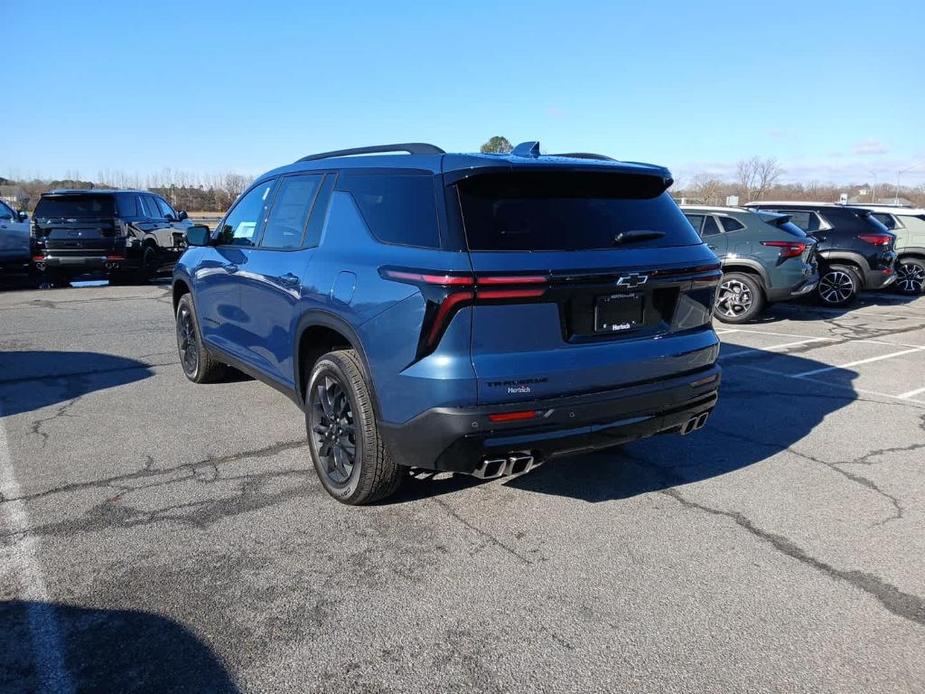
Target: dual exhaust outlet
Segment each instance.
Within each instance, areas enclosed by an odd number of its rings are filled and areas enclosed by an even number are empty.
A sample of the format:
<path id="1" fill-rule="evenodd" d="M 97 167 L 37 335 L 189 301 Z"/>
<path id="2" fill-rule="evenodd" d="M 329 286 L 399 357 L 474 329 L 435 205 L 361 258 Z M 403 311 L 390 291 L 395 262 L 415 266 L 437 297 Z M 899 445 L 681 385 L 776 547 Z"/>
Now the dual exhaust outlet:
<path id="1" fill-rule="evenodd" d="M 694 431 L 701 429 L 706 423 L 709 416 L 710 412 L 705 412 L 701 414 L 691 418 L 681 427 L 680 432 L 681 435 L 687 435 Z"/>
<path id="2" fill-rule="evenodd" d="M 490 458 L 483 459 L 471 474 L 479 479 L 492 479 L 504 476 L 519 475 L 527 472 L 541 465 L 542 461 L 536 461 L 530 451 L 518 451 L 509 453 L 506 457 Z"/>

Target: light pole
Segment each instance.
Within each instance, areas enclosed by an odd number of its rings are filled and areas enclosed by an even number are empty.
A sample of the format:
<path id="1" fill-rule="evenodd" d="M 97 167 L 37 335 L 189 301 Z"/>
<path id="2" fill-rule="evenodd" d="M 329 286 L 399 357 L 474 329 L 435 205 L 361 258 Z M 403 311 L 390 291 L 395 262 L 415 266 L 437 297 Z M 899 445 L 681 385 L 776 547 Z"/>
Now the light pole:
<path id="1" fill-rule="evenodd" d="M 879 186 L 878 174 L 874 171 L 868 171 L 874 178 L 874 184 L 873 188 L 871 192 L 871 203 L 876 204 L 876 192 Z"/>
<path id="2" fill-rule="evenodd" d="M 899 198 L 900 178 L 902 174 L 908 172 L 917 168 L 925 162 L 920 162 L 901 170 L 897 171 L 897 178 L 894 197 L 894 203 L 898 204 Z"/>

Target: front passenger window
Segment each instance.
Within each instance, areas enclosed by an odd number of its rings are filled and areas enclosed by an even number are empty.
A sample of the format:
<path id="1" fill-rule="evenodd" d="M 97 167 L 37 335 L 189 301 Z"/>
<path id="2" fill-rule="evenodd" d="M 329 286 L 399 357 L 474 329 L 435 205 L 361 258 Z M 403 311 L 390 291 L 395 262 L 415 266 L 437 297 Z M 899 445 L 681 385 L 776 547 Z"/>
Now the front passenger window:
<path id="1" fill-rule="evenodd" d="M 274 181 L 269 181 L 255 187 L 242 198 L 227 215 L 217 235 L 219 245 L 252 246 L 256 245 L 257 232 L 264 218 L 267 207 L 269 203 Z"/>

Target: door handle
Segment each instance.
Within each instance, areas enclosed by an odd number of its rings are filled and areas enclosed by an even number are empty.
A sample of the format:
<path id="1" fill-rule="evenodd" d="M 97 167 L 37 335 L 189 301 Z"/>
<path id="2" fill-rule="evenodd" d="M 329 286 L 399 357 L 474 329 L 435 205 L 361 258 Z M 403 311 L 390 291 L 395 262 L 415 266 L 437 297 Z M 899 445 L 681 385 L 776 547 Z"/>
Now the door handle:
<path id="1" fill-rule="evenodd" d="M 279 277 L 280 282 L 284 285 L 290 287 L 294 287 L 299 285 L 300 279 L 295 275 L 291 273 L 287 273 Z"/>
<path id="2" fill-rule="evenodd" d="M 226 264 L 222 266 L 222 267 L 225 272 L 229 274 L 232 274 L 238 271 L 238 266 L 234 264 Z"/>
<path id="3" fill-rule="evenodd" d="M 709 244 L 708 243 L 708 248 L 712 250 L 716 250 L 716 246 Z"/>

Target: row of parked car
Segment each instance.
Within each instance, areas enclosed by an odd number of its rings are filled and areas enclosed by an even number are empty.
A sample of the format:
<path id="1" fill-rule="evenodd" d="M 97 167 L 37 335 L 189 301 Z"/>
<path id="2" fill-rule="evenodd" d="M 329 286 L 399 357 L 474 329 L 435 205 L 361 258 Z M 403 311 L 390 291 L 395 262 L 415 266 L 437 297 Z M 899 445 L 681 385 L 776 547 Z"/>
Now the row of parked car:
<path id="1" fill-rule="evenodd" d="M 24 212 L 16 212 L 0 201 L 0 273 L 7 276 L 29 277 L 49 286 L 63 286 L 76 277 L 89 274 L 105 274 L 113 284 L 147 282 L 159 272 L 171 269 L 186 246 L 185 233 L 191 223 L 185 211 L 177 211 L 161 196 L 146 191 L 124 190 L 58 190 L 43 194 L 37 204 L 31 221 Z"/>
<path id="2" fill-rule="evenodd" d="M 849 304 L 861 290 L 876 290 L 891 287 L 905 294 L 921 294 L 925 283 L 925 210 L 896 206 L 850 206 L 833 203 L 817 203 L 786 201 L 749 202 L 744 208 L 684 205 L 681 209 L 704 241 L 722 260 L 724 276 L 717 294 L 715 314 L 719 320 L 735 323 L 754 319 L 767 304 L 804 296 L 814 292 L 823 305 L 838 306 Z"/>

